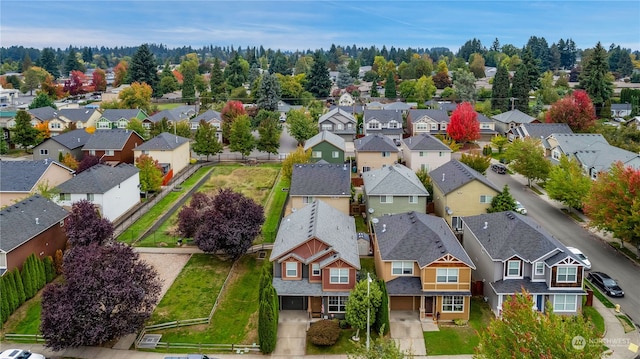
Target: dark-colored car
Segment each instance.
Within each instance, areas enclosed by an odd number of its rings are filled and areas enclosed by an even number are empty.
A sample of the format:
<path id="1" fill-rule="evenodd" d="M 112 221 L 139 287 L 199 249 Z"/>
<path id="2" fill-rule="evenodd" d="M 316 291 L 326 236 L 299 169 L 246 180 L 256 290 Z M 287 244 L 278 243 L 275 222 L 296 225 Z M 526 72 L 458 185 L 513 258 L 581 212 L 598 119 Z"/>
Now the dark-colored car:
<path id="1" fill-rule="evenodd" d="M 505 165 L 501 164 L 492 164 L 491 166 L 491 170 L 499 174 L 506 174 L 507 170 Z"/>
<path id="2" fill-rule="evenodd" d="M 608 295 L 614 297 L 624 297 L 624 292 L 619 286 L 615 280 L 605 273 L 601 272 L 590 272 L 587 278 L 592 283 L 597 286 L 601 289 Z"/>

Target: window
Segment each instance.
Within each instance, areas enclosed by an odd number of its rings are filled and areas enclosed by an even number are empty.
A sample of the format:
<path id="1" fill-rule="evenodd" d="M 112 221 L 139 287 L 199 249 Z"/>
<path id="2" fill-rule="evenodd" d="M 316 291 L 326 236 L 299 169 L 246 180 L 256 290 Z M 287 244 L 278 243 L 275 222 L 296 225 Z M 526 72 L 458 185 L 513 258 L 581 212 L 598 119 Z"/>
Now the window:
<path id="1" fill-rule="evenodd" d="M 380 129 L 380 123 L 376 121 L 372 121 L 368 123 L 367 126 L 368 129 Z"/>
<path id="2" fill-rule="evenodd" d="M 367 166 L 363 166 L 363 172 L 367 172 L 371 170 L 371 167 Z"/>
<path id="3" fill-rule="evenodd" d="M 321 158 L 322 156 L 322 152 L 320 151 L 313 151 L 312 153 L 312 157 L 315 158 Z"/>
<path id="4" fill-rule="evenodd" d="M 302 201 L 303 199 L 303 203 L 308 204 L 313 202 L 314 201 L 314 197 L 310 196 L 303 196 Z"/>
<path id="5" fill-rule="evenodd" d="M 445 131 L 447 129 L 447 125 L 448 124 L 444 123 L 442 125 L 441 123 L 441 127 L 440 125 L 442 131 Z"/>
<path id="6" fill-rule="evenodd" d="M 545 268 L 543 262 L 536 262 L 535 265 L 535 275 L 537 276 L 544 275 Z"/>
<path id="7" fill-rule="evenodd" d="M 558 267 L 557 272 L 557 282 L 562 283 L 575 283 L 577 280 L 577 267 Z"/>
<path id="8" fill-rule="evenodd" d="M 462 228 L 462 220 L 459 218 L 461 217 L 454 216 L 456 217 L 452 217 L 452 228 L 454 228 L 456 230 L 461 230 Z"/>
<path id="9" fill-rule="evenodd" d="M 70 193 L 60 193 L 59 197 L 60 199 L 60 201 L 70 201 L 71 199 Z"/>
<path id="10" fill-rule="evenodd" d="M 438 130 L 438 124 L 436 123 L 432 123 L 430 127 L 431 127 L 431 130 Z"/>
<path id="11" fill-rule="evenodd" d="M 425 152 L 421 151 L 419 153 L 419 157 L 424 157 L 426 155 Z"/>
<path id="12" fill-rule="evenodd" d="M 58 122 L 54 122 L 50 123 L 50 128 L 53 129 L 59 129 L 61 128 L 61 124 Z"/>
<path id="13" fill-rule="evenodd" d="M 464 296 L 442 296 L 442 312 L 464 312 Z"/>
<path id="14" fill-rule="evenodd" d="M 124 120 L 120 120 L 119 122 L 118 120 L 118 128 L 126 128 L 128 124 L 128 121 Z"/>
<path id="15" fill-rule="evenodd" d="M 95 150 L 89 150 L 89 154 L 93 156 L 95 156 L 96 153 Z"/>
<path id="16" fill-rule="evenodd" d="M 330 123 L 326 124 L 322 124 L 320 129 L 330 131 L 332 130 L 332 124 Z"/>
<path id="17" fill-rule="evenodd" d="M 114 154 L 114 150 L 105 150 L 105 156 L 113 156 Z"/>
<path id="18" fill-rule="evenodd" d="M 552 158 L 556 160 L 560 160 L 560 153 L 559 151 L 554 149 L 552 152 Z"/>
<path id="19" fill-rule="evenodd" d="M 348 299 L 348 297 L 330 296 L 328 299 L 328 311 L 331 312 L 345 312 L 346 310 L 346 303 Z"/>
<path id="20" fill-rule="evenodd" d="M 64 227 L 64 220 L 61 220 L 59 223 L 59 225 L 60 227 Z"/>
<path id="21" fill-rule="evenodd" d="M 339 151 L 332 151 L 332 158 L 339 158 Z"/>
<path id="22" fill-rule="evenodd" d="M 331 268 L 330 271 L 330 283 L 335 284 L 347 284 L 349 281 L 349 269 L 347 268 Z"/>
<path id="23" fill-rule="evenodd" d="M 507 276 L 510 277 L 519 277 L 521 276 L 520 271 L 520 261 L 518 260 L 509 260 L 507 263 Z"/>
<path id="24" fill-rule="evenodd" d="M 380 203 L 393 203 L 393 196 L 380 196 Z"/>
<path id="25" fill-rule="evenodd" d="M 344 125 L 340 123 L 336 125 L 337 129 L 338 130 L 342 130 L 344 129 Z"/>
<path id="26" fill-rule="evenodd" d="M 438 268 L 437 271 L 437 282 L 440 283 L 457 283 L 458 281 L 458 276 L 459 272 L 458 268 Z"/>
<path id="27" fill-rule="evenodd" d="M 577 309 L 577 295 L 572 295 L 556 294 L 555 296 L 554 294 L 553 308 L 555 312 L 575 312 Z"/>
<path id="28" fill-rule="evenodd" d="M 40 155 L 48 155 L 48 149 L 40 149 Z"/>
<path id="29" fill-rule="evenodd" d="M 197 130 L 199 126 L 199 123 L 195 122 L 192 122 L 191 125 L 191 129 L 193 130 Z"/>
<path id="30" fill-rule="evenodd" d="M 312 263 L 311 267 L 312 269 L 312 276 L 320 276 L 321 273 L 319 263 Z"/>
<path id="31" fill-rule="evenodd" d="M 426 130 L 428 129 L 428 125 L 424 123 L 417 123 L 416 126 L 416 130 Z"/>
<path id="32" fill-rule="evenodd" d="M 390 152 L 386 151 L 382 152 L 382 157 L 390 157 Z"/>
<path id="33" fill-rule="evenodd" d="M 412 204 L 417 204 L 418 202 L 418 196 L 414 195 L 413 196 L 409 196 L 409 203 Z"/>
<path id="34" fill-rule="evenodd" d="M 97 128 L 100 129 L 110 129 L 111 127 L 111 123 L 108 121 L 99 121 L 97 124 Z"/>
<path id="35" fill-rule="evenodd" d="M 293 278 L 297 277 L 298 262 L 286 262 L 286 277 Z"/>
<path id="36" fill-rule="evenodd" d="M 480 197 L 480 203 L 491 203 L 494 196 L 482 195 Z"/>
<path id="37" fill-rule="evenodd" d="M 429 165 L 427 164 L 421 164 L 421 169 L 422 171 L 429 172 Z"/>
<path id="38" fill-rule="evenodd" d="M 442 152 L 439 152 L 439 157 L 443 157 L 444 156 L 444 152 L 440 151 Z"/>
<path id="39" fill-rule="evenodd" d="M 352 129 L 352 126 L 354 126 L 350 123 L 347 124 L 347 129 Z"/>
<path id="40" fill-rule="evenodd" d="M 149 154 L 149 151 L 147 150 L 142 150 L 141 153 L 147 155 Z"/>
<path id="41" fill-rule="evenodd" d="M 395 129 L 399 128 L 398 123 L 397 121 L 390 121 L 388 124 L 388 128 L 391 129 Z"/>
<path id="42" fill-rule="evenodd" d="M 394 261 L 396 262 L 392 262 L 392 275 L 413 275 L 413 262 L 409 261 Z"/>
<path id="43" fill-rule="evenodd" d="M 482 123 L 481 125 L 481 129 L 491 129 L 491 125 L 486 123 Z"/>
<path id="44" fill-rule="evenodd" d="M 94 194 L 92 193 L 88 193 L 86 196 L 87 201 L 94 201 Z"/>

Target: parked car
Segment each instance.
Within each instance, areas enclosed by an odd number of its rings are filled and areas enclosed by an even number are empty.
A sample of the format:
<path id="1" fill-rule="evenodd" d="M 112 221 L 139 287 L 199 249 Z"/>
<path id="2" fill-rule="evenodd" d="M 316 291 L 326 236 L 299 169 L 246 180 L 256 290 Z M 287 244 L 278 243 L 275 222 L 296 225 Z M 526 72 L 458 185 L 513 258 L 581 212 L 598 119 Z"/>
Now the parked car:
<path id="1" fill-rule="evenodd" d="M 20 349 L 8 349 L 0 353 L 0 359 L 28 359 L 26 358 L 33 359 L 46 359 L 43 355 Z"/>
<path id="2" fill-rule="evenodd" d="M 492 164 L 491 166 L 491 170 L 499 174 L 506 174 L 507 170 L 505 165 L 501 164 Z"/>
<path id="3" fill-rule="evenodd" d="M 624 297 L 624 292 L 619 286 L 615 280 L 605 273 L 599 272 L 590 272 L 587 278 L 592 283 L 597 286 L 601 289 L 608 295 L 614 297 Z"/>
<path id="4" fill-rule="evenodd" d="M 516 201 L 516 208 L 514 210 L 518 213 L 523 214 L 521 215 L 526 215 L 527 213 L 527 211 L 525 207 L 518 201 Z"/>
<path id="5" fill-rule="evenodd" d="M 585 267 L 585 269 L 590 270 L 591 268 L 591 264 L 587 256 L 583 254 L 580 250 L 574 247 L 567 247 L 567 249 L 582 261 Z"/>

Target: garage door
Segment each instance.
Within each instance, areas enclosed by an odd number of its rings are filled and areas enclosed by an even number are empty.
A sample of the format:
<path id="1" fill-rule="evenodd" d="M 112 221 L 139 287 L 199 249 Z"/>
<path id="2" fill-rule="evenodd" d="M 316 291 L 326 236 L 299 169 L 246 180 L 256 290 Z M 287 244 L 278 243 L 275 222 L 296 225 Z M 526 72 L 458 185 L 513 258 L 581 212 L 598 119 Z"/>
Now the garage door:
<path id="1" fill-rule="evenodd" d="M 413 297 L 390 297 L 390 306 L 391 310 L 414 310 L 413 303 Z"/>
<path id="2" fill-rule="evenodd" d="M 285 296 L 281 297 L 281 306 L 282 304 L 281 310 L 305 310 L 305 297 L 299 296 Z"/>

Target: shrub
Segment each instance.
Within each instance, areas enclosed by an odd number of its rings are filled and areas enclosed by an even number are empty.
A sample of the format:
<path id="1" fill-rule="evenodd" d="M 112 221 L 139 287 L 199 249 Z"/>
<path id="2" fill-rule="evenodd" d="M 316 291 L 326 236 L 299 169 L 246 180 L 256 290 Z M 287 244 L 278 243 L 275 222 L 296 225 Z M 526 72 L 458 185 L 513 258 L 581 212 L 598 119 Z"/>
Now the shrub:
<path id="1" fill-rule="evenodd" d="M 311 343 L 318 346 L 330 346 L 334 345 L 337 341 L 340 335 L 341 330 L 338 321 L 334 320 L 322 320 L 316 322 L 311 325 L 307 333 L 307 335 Z"/>
<path id="2" fill-rule="evenodd" d="M 483 155 L 488 156 L 492 155 L 493 150 L 491 146 L 487 145 L 483 147 Z"/>
<path id="3" fill-rule="evenodd" d="M 467 321 L 462 319 L 454 319 L 453 323 L 459 326 L 463 326 L 467 324 Z"/>
<path id="4" fill-rule="evenodd" d="M 339 320 L 339 327 L 342 329 L 347 329 L 351 326 L 349 326 L 348 321 L 343 319 L 344 320 Z"/>
<path id="5" fill-rule="evenodd" d="M 62 274 L 63 260 L 63 254 L 62 250 L 58 249 L 55 253 L 54 262 L 55 266 L 56 274 Z"/>

